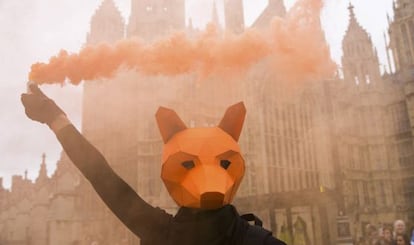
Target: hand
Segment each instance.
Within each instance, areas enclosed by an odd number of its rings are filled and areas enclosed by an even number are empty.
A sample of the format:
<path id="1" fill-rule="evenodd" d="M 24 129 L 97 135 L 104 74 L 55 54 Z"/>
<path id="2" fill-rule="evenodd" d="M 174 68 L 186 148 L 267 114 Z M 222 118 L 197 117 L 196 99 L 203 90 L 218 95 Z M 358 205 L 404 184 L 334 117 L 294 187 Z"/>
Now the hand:
<path id="1" fill-rule="evenodd" d="M 49 98 L 40 90 L 36 84 L 31 84 L 29 87 L 32 93 L 25 93 L 21 95 L 21 101 L 25 108 L 25 112 L 27 116 L 31 119 L 43 123 L 45 123 L 51 127 L 51 123 L 61 115 L 65 115 L 65 113 L 56 105 L 54 101 Z"/>

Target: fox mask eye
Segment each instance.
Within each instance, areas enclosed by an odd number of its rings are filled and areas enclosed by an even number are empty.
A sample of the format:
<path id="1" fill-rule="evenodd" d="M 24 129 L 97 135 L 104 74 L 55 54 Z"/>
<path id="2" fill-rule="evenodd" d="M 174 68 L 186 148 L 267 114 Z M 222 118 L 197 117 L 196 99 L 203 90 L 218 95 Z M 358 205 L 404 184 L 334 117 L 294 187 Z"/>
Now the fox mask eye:
<path id="1" fill-rule="evenodd" d="M 227 170 L 229 167 L 231 163 L 229 160 L 221 160 L 220 163 L 221 167 Z"/>
<path id="2" fill-rule="evenodd" d="M 186 169 L 189 170 L 195 167 L 195 165 L 194 161 L 190 160 L 192 161 L 188 161 L 182 162 L 182 166 Z"/>
<path id="3" fill-rule="evenodd" d="M 195 167 L 195 165 L 194 161 L 190 160 L 192 161 L 185 161 L 180 164 L 186 169 L 189 170 Z M 221 160 L 220 163 L 221 167 L 227 170 L 231 164 L 231 161 L 227 160 Z"/>

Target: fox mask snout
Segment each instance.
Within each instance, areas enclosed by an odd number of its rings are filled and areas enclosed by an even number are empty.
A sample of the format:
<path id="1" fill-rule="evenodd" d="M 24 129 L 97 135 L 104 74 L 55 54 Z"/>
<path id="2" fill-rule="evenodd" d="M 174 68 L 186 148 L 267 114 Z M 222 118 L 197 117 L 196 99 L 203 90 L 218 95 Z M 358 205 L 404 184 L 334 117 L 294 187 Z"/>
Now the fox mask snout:
<path id="1" fill-rule="evenodd" d="M 183 122 L 173 110 L 161 107 L 157 112 L 156 117 L 161 134 L 165 144 L 163 149 L 161 177 L 171 196 L 178 205 L 183 207 L 207 209 L 214 209 L 219 208 L 231 202 L 239 186 L 244 174 L 245 169 L 244 160 L 240 152 L 240 148 L 237 142 L 239 138 L 243 124 L 246 112 L 244 104 L 241 102 L 228 108 L 221 122 L 217 127 L 207 128 L 187 128 Z"/>

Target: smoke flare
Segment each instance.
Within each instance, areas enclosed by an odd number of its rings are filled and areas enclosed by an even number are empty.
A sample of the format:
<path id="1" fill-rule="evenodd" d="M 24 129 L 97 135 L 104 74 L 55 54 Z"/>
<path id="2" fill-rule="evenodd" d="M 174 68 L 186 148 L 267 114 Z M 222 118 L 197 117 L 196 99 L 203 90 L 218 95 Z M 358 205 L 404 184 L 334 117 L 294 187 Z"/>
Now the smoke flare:
<path id="1" fill-rule="evenodd" d="M 241 74 L 255 64 L 265 59 L 269 70 L 285 81 L 290 82 L 296 82 L 321 79 L 333 76 L 336 67 L 330 57 L 329 49 L 325 41 L 319 18 L 322 7 L 322 0 L 298 0 L 284 19 L 275 18 L 268 29 L 261 31 L 250 28 L 238 36 L 227 33 L 222 37 L 211 24 L 201 35 L 194 38 L 189 38 L 183 33 L 176 33 L 168 38 L 158 41 L 153 44 L 146 44 L 136 39 L 121 40 L 112 45 L 103 43 L 95 46 L 88 46 L 84 48 L 77 54 L 70 54 L 64 50 L 50 59 L 48 63 L 39 63 L 33 64 L 28 79 L 38 84 L 51 83 L 63 83 L 67 80 L 74 84 L 78 84 L 83 80 L 92 80 L 100 78 L 110 78 L 122 67 L 135 70 L 147 75 L 163 75 L 170 76 L 193 72 L 197 72 L 203 77 L 213 73 L 218 74 Z"/>

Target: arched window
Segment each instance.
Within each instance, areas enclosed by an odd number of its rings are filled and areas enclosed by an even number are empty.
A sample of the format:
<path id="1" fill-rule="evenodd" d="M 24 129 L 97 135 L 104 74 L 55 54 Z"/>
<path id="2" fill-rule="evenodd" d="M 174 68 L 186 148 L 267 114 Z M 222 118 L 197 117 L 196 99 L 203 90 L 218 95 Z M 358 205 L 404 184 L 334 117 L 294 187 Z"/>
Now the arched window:
<path id="1" fill-rule="evenodd" d="M 359 85 L 360 81 L 359 83 L 359 79 L 356 75 L 354 78 L 354 80 L 356 85 Z"/>
<path id="2" fill-rule="evenodd" d="M 370 84 L 371 83 L 370 78 L 370 76 L 369 75 L 365 75 L 365 79 L 367 84 Z"/>

